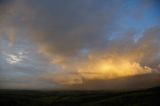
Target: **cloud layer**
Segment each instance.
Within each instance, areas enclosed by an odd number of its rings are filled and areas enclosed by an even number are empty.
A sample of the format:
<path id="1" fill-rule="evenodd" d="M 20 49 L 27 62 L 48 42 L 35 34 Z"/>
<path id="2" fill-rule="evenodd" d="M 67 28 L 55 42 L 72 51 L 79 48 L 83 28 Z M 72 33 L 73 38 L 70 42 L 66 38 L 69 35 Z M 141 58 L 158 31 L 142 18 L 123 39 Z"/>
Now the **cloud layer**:
<path id="1" fill-rule="evenodd" d="M 149 81 L 157 81 L 153 84 L 149 83 L 148 86 L 158 85 L 160 80 L 158 79 L 160 66 L 160 24 L 159 19 L 160 15 L 158 11 L 158 2 L 149 0 L 148 1 L 130 0 L 114 0 L 110 1 L 102 0 L 101 1 L 95 0 L 44 0 L 17 0 L 5 2 L 0 0 L 0 5 L 2 9 L 0 13 L 0 81 L 1 88 L 40 89 L 70 89 L 78 87 L 84 89 L 83 86 L 90 89 L 103 89 L 102 86 L 98 88 L 99 83 L 107 85 L 104 88 L 113 88 L 117 85 L 119 89 L 124 85 L 124 81 L 127 81 L 126 88 L 139 82 L 133 77 L 139 75 L 143 77 L 139 80 L 145 79 L 141 82 L 144 84 Z M 112 81 L 116 84 L 111 84 Z M 134 81 L 131 81 L 132 77 Z"/>

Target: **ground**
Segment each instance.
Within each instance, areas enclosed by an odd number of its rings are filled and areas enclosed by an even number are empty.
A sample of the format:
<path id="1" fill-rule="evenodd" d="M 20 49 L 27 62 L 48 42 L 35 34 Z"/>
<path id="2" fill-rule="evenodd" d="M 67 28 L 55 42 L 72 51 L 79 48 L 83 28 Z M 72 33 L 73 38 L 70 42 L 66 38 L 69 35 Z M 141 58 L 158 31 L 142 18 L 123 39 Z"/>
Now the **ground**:
<path id="1" fill-rule="evenodd" d="M 157 88 L 146 89 L 148 90 L 130 91 L 126 92 L 104 91 L 106 90 L 100 91 L 41 91 L 21 90 L 0 90 L 0 106 L 160 106 L 160 87 L 155 87 Z"/>

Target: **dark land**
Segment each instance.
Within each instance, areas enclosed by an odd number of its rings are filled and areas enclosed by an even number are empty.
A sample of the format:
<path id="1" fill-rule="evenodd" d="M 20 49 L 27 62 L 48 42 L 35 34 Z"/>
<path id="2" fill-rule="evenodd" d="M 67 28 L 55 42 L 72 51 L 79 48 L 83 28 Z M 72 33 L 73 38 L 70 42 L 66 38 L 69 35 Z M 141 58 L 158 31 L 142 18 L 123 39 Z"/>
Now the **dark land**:
<path id="1" fill-rule="evenodd" d="M 43 91 L 23 90 L 0 90 L 0 106 L 160 106 L 160 87 L 154 87 L 156 88 L 152 88 L 144 90 L 119 92 L 111 91 L 104 91 L 106 90 L 100 91 Z"/>

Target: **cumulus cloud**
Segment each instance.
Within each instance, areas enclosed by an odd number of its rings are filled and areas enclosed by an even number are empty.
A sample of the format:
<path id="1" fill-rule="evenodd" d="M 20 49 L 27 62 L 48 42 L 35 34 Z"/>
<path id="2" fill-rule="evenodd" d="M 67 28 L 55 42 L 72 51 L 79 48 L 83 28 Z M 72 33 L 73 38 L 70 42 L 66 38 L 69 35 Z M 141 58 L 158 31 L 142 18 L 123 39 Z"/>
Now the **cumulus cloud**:
<path id="1" fill-rule="evenodd" d="M 93 59 L 95 57 L 91 57 L 93 58 L 89 60 L 89 63 L 86 63 L 84 67 L 82 66 L 81 65 L 79 70 L 78 68 L 78 72 L 80 73 L 80 75 L 87 79 L 112 79 L 120 77 L 131 76 L 139 74 L 151 73 L 152 71 L 152 69 L 146 66 L 142 67 L 139 63 L 133 62 L 132 62 L 128 59 L 127 61 L 126 57 L 121 57 L 114 55 L 110 57 L 108 56 L 103 58 Z"/>

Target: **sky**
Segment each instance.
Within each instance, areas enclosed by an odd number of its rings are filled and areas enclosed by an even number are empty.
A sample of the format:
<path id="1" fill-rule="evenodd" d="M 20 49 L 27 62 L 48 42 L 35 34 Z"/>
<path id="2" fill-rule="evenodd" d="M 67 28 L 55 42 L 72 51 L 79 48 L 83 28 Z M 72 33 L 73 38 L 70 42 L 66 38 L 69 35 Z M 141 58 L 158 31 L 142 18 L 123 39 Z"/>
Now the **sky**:
<path id="1" fill-rule="evenodd" d="M 57 90 L 64 89 L 68 90 L 77 89 L 81 90 L 94 89 L 96 90 L 101 89 L 135 89 L 146 88 L 160 85 L 160 7 L 160 0 L 0 0 L 0 89 L 46 89 Z"/>

